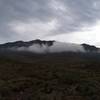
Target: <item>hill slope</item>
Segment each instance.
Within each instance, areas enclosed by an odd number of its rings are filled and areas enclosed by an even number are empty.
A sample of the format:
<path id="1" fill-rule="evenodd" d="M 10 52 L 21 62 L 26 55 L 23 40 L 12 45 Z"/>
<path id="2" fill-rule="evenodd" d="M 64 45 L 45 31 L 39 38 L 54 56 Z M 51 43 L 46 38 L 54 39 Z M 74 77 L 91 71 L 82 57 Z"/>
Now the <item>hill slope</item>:
<path id="1" fill-rule="evenodd" d="M 26 41 L 28 42 L 21 41 L 11 42 L 3 44 L 0 45 L 0 51 L 17 51 L 15 52 L 21 51 L 19 52 L 23 51 L 27 52 L 40 53 L 55 53 L 59 52 L 57 53 L 64 52 L 99 52 L 99 48 L 97 48 L 97 47 L 86 44 L 78 45 L 80 44 L 67 43 L 55 41 L 48 41 L 42 40 L 36 39 L 38 40 Z"/>
<path id="2" fill-rule="evenodd" d="M 0 51 L 0 100 L 100 100 L 100 55 L 99 53 L 83 52 L 63 52 L 57 53 L 59 52 L 53 53 L 45 53 L 39 54 L 31 52 L 22 52 L 2 51 L 2 54 Z"/>

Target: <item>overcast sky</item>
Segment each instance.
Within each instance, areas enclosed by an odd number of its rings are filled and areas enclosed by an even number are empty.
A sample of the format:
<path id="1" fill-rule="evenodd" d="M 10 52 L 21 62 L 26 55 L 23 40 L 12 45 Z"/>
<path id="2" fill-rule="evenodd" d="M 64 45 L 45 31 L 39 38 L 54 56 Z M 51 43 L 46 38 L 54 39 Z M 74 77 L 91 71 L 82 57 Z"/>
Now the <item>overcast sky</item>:
<path id="1" fill-rule="evenodd" d="M 100 46 L 100 0 L 0 0 L 0 43 L 3 43 L 8 41 L 25 40 L 31 40 L 39 38 L 42 39 L 54 39 L 60 41 L 68 42 L 81 43 L 87 43 L 94 44 L 98 46 Z"/>

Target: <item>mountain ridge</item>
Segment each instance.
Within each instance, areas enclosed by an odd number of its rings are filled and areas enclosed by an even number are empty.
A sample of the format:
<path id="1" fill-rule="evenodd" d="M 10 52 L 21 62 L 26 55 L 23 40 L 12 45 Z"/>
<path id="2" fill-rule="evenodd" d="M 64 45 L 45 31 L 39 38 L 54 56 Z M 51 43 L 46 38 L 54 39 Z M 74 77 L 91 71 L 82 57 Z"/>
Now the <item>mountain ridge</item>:
<path id="1" fill-rule="evenodd" d="M 21 41 L 9 42 L 2 44 L 0 44 L 0 51 L 1 49 L 5 50 L 9 50 L 8 49 L 12 50 L 25 51 L 25 50 L 29 51 L 33 52 L 32 51 L 40 53 L 38 52 L 44 52 L 44 51 L 48 52 L 52 51 L 50 52 L 64 52 L 71 51 L 78 52 L 76 51 L 81 52 L 79 51 L 84 52 L 84 51 L 87 52 L 99 52 L 100 48 L 95 47 L 97 46 L 87 44 L 83 43 L 85 44 L 80 44 L 68 43 L 60 42 L 53 40 L 49 40 L 51 41 L 36 39 L 37 40 L 25 41 Z M 39 50 L 40 49 L 42 50 Z"/>

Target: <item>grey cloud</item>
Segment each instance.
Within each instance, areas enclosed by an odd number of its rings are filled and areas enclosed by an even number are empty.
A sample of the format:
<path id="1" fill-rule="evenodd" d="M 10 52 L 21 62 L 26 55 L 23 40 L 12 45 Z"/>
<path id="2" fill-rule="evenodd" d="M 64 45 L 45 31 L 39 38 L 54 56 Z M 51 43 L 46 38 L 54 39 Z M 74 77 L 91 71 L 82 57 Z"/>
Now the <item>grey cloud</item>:
<path id="1" fill-rule="evenodd" d="M 39 22 L 44 23 L 52 21 L 54 19 L 56 19 L 57 22 L 54 29 L 50 32 L 45 34 L 49 35 L 48 34 L 54 35 L 66 33 L 66 34 L 69 33 L 75 32 L 81 30 L 81 28 L 85 26 L 85 25 L 89 25 L 90 26 L 95 24 L 98 19 L 99 21 L 100 17 L 100 1 L 98 0 L 0 0 L 0 38 L 4 38 L 6 41 L 8 37 L 10 39 L 8 40 L 14 39 L 18 39 L 17 32 L 13 32 L 9 27 L 8 24 L 14 21 L 17 21 L 22 22 L 26 24 L 28 20 L 32 20 L 34 23 Z M 41 31 L 40 35 L 43 35 Z M 33 33 L 36 34 L 38 33 Z M 27 34 L 28 36 L 28 33 Z M 24 38 L 24 35 L 23 36 Z"/>
<path id="2" fill-rule="evenodd" d="M 52 12 L 49 7 L 48 4 L 49 4 L 49 0 L 0 0 L 1 6 L 0 5 L 1 11 L 0 11 L 2 15 L 3 20 L 4 19 L 15 20 L 19 20 L 23 21 L 22 20 L 24 21 L 31 18 L 41 20 L 45 19 L 43 20 L 49 19 L 49 15 L 53 15 L 51 14 Z"/>
<path id="3" fill-rule="evenodd" d="M 62 13 L 62 15 L 58 16 L 59 21 L 59 25 L 60 25 L 57 31 L 59 33 L 64 33 L 62 32 L 66 33 L 66 32 L 68 33 L 80 30 L 83 26 L 87 25 L 91 25 L 90 26 L 94 24 L 95 24 L 96 21 L 100 19 L 100 9 L 99 4 L 100 6 L 100 1 L 96 0 L 64 0 L 60 1 L 62 0 L 58 0 L 63 3 L 65 7 L 66 8 L 66 12 Z M 97 2 L 97 6 L 95 5 L 94 7 L 94 3 L 96 4 Z M 67 12 L 68 9 L 69 12 Z"/>
<path id="4" fill-rule="evenodd" d="M 8 40 L 17 39 L 19 38 L 17 33 L 11 30 L 9 26 L 7 25 L 14 21 L 18 21 L 20 22 L 27 23 L 27 21 L 31 19 L 36 23 L 36 21 L 40 21 L 44 23 L 44 22 L 48 22 L 53 16 L 51 15 L 53 15 L 51 10 L 50 9 L 48 5 L 49 5 L 49 0 L 0 0 L 0 38 L 4 38 L 5 40 L 10 39 Z M 38 33 L 33 33 L 36 34 Z M 41 34 L 42 36 L 42 33 Z M 24 35 L 23 36 L 24 38 Z"/>

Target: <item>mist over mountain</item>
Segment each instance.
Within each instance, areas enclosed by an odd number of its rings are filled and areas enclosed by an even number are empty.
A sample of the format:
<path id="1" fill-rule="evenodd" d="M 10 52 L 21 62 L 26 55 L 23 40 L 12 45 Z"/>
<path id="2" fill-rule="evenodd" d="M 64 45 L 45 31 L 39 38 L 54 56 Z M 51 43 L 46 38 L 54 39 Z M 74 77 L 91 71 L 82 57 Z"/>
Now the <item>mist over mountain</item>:
<path id="1" fill-rule="evenodd" d="M 0 50 L 4 50 L 19 51 L 19 52 L 22 51 L 30 52 L 39 53 L 53 53 L 68 52 L 99 52 L 99 48 L 97 48 L 97 47 L 86 44 L 81 44 L 67 43 L 55 41 L 54 40 L 52 41 L 41 40 L 37 39 L 37 40 L 28 41 L 26 42 L 22 41 L 10 42 L 3 44 L 0 45 Z"/>

